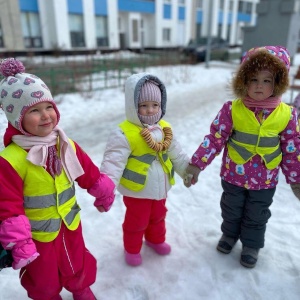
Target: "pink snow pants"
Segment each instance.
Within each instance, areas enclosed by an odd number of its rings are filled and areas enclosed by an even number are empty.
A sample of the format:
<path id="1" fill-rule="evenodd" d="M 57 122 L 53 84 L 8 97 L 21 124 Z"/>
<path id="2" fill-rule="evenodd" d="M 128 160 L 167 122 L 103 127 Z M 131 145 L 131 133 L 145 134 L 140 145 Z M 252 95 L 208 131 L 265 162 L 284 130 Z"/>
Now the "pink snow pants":
<path id="1" fill-rule="evenodd" d="M 165 221 L 167 210 L 165 205 L 166 199 L 159 200 L 143 199 L 124 196 L 123 200 L 126 207 L 126 212 L 123 224 L 123 237 L 124 247 L 127 252 L 133 254 L 139 253 L 141 249 L 143 241 L 143 235 L 147 241 L 156 244 L 163 243 L 165 240 L 166 230 Z"/>
<path id="2" fill-rule="evenodd" d="M 34 240 L 38 251 L 40 255 L 37 259 L 20 270 L 20 280 L 22 285 L 27 291 L 29 298 L 36 300 L 45 300 L 56 299 L 63 288 L 71 292 L 79 291 L 91 285 L 95 282 L 97 269 L 96 260 L 89 251 L 85 248 L 85 244 L 83 239 L 81 223 L 75 231 L 68 230 L 62 221 L 61 229 L 56 239 L 51 242 L 41 242 Z"/>

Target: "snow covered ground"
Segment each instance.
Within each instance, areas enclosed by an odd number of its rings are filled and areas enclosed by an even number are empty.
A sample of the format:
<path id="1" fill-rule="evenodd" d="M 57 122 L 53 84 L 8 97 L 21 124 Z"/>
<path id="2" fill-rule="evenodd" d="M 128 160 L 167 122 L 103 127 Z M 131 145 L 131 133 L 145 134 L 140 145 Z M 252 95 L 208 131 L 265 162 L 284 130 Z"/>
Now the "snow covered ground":
<path id="1" fill-rule="evenodd" d="M 99 300 L 230 300 L 298 300 L 300 296 L 300 239 L 299 235 L 300 219 L 300 203 L 292 193 L 283 176 L 281 176 L 271 209 L 272 215 L 267 227 L 265 248 L 261 249 L 257 266 L 253 269 L 247 269 L 239 264 L 241 245 L 239 241 L 230 255 L 220 254 L 215 248 L 221 233 L 220 229 L 221 219 L 219 203 L 221 192 L 219 172 L 221 160 L 220 155 L 200 176 L 198 184 L 187 190 L 178 176 L 176 184 L 168 195 L 167 240 L 172 246 L 172 254 L 161 258 L 145 245 L 142 249 L 143 265 L 134 268 L 125 264 L 123 256 L 122 233 L 122 226 L 125 210 L 121 195 L 117 194 L 114 205 L 109 212 L 101 214 L 93 207 L 93 199 L 85 190 L 77 189 L 77 199 L 82 208 L 81 212 L 84 234 L 87 246 L 98 260 L 98 269 L 97 280 L 92 289 Z M 191 156 L 209 130 L 209 126 L 224 102 L 232 99 L 229 84 L 238 62 L 227 63 L 211 62 L 209 68 L 205 68 L 205 64 L 189 66 L 177 66 L 153 68 L 147 70 L 162 79 L 166 83 L 168 98 L 166 120 L 172 124 L 174 133 L 180 141 L 186 152 Z M 96 92 L 86 98 L 79 94 L 60 95 L 57 99 L 61 117 L 60 125 L 70 137 L 79 143 L 99 166 L 110 130 L 124 119 L 124 99 L 123 88 Z M 20 300 L 27 299 L 26 293 L 19 283 L 18 272 L 11 269 L 5 269 L 0 272 L 1 300 Z M 7 126 L 4 112 L 0 111 L 0 130 L 1 136 Z M 64 300 L 72 300 L 72 295 L 64 289 L 61 294 Z M 300 62 L 300 58 L 296 58 L 290 73 L 295 71 Z M 283 101 L 290 102 L 290 91 L 283 96 Z"/>

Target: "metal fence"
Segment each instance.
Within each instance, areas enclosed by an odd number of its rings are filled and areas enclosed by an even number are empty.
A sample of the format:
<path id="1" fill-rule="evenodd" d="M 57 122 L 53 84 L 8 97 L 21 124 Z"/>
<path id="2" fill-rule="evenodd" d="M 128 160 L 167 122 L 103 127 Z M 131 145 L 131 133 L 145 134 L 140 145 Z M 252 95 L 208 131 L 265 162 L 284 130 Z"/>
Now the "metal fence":
<path id="1" fill-rule="evenodd" d="M 119 54 L 105 56 L 105 58 L 99 58 L 99 55 L 89 54 L 91 55 L 79 55 L 78 57 L 70 55 L 62 56 L 42 56 L 38 59 L 33 55 L 29 55 L 21 59 L 26 68 L 26 72 L 34 74 L 39 77 L 47 84 L 53 95 L 63 94 L 77 92 L 90 92 L 104 89 L 120 87 L 124 86 L 124 82 L 131 74 L 139 72 L 146 71 L 148 67 L 169 65 L 188 64 L 198 63 L 190 57 L 186 57 L 178 50 L 147 50 L 142 53 L 133 55 L 126 58 Z M 234 58 L 231 54 L 229 60 Z"/>
<path id="2" fill-rule="evenodd" d="M 26 67 L 26 72 L 34 74 L 39 77 L 47 84 L 53 95 L 76 92 L 86 92 L 123 86 L 127 77 L 134 73 L 145 71 L 149 67 L 161 65 L 173 65 L 186 63 L 179 51 L 161 52 L 157 51 L 149 52 L 126 59 L 122 58 L 98 59 L 91 56 L 83 61 L 77 60 L 67 60 L 63 63 L 55 64 L 41 63 L 43 64 L 30 64 L 24 63 Z"/>

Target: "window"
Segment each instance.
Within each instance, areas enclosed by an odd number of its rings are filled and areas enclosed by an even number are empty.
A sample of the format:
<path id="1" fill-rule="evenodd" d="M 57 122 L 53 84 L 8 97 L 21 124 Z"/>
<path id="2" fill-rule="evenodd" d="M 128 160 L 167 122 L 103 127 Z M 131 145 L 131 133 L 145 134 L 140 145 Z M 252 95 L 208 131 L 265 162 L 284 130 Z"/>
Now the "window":
<path id="1" fill-rule="evenodd" d="M 181 5 L 185 5 L 185 0 L 178 0 L 178 4 Z"/>
<path id="2" fill-rule="evenodd" d="M 203 0 L 197 0 L 196 4 L 196 8 L 199 9 L 203 9 Z"/>
<path id="3" fill-rule="evenodd" d="M 224 0 L 220 0 L 220 5 L 219 3 L 220 10 L 224 10 Z"/>
<path id="4" fill-rule="evenodd" d="M 246 7 L 246 12 L 247 14 L 251 14 L 252 12 L 252 6 L 253 4 L 249 2 L 247 2 Z"/>
<path id="5" fill-rule="evenodd" d="M 139 38 L 138 40 L 138 21 L 139 20 L 136 19 L 132 20 L 132 42 L 138 42 Z"/>
<path id="6" fill-rule="evenodd" d="M 83 22 L 83 16 L 79 14 L 69 14 L 69 26 L 70 30 L 71 42 L 72 47 L 84 47 L 85 45 L 84 37 Z"/>
<path id="7" fill-rule="evenodd" d="M 105 16 L 96 16 L 96 33 L 97 45 L 98 47 L 103 46 L 108 46 L 108 34 L 107 17 Z"/>
<path id="8" fill-rule="evenodd" d="M 163 28 L 163 41 L 170 41 L 171 39 L 171 29 L 169 28 Z"/>
<path id="9" fill-rule="evenodd" d="M 238 11 L 241 13 L 251 14 L 252 10 L 252 3 L 244 1 L 240 1 L 238 7 Z"/>
<path id="10" fill-rule="evenodd" d="M 24 40 L 24 44 L 26 48 L 40 48 L 43 46 L 40 28 L 40 24 L 39 17 L 38 13 L 30 12 L 21 12 L 21 19 L 22 31 Z"/>

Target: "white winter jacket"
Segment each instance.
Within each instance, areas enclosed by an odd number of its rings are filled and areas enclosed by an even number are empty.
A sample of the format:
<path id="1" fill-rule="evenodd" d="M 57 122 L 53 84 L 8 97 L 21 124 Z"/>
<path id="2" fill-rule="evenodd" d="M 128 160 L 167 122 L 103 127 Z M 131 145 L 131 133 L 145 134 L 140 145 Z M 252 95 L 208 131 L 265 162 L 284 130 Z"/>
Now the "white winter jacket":
<path id="1" fill-rule="evenodd" d="M 113 181 L 116 185 L 119 192 L 123 195 L 131 197 L 147 199 L 160 200 L 167 197 L 167 193 L 171 187 L 168 176 L 164 171 L 158 159 L 153 161 L 148 172 L 148 177 L 145 186 L 141 191 L 137 192 L 132 191 L 119 184 L 121 178 L 131 152 L 129 144 L 121 128 L 116 128 L 109 136 L 104 154 L 103 160 L 101 166 L 101 172 L 106 173 Z M 156 77 L 147 73 L 140 73 L 132 75 L 128 78 L 125 84 L 125 111 L 127 120 L 141 127 L 147 126 L 151 128 L 151 134 L 155 141 L 159 142 L 163 139 L 162 129 L 158 124 L 152 125 L 148 125 L 142 124 L 138 117 L 138 101 L 140 89 L 144 82 L 150 79 L 158 83 L 162 93 L 162 100 L 161 104 L 162 114 L 161 119 L 166 111 L 166 92 L 164 84 Z M 177 174 L 184 178 L 186 168 L 189 162 L 189 158 L 183 150 L 175 137 L 173 131 L 173 140 L 167 152 Z"/>

